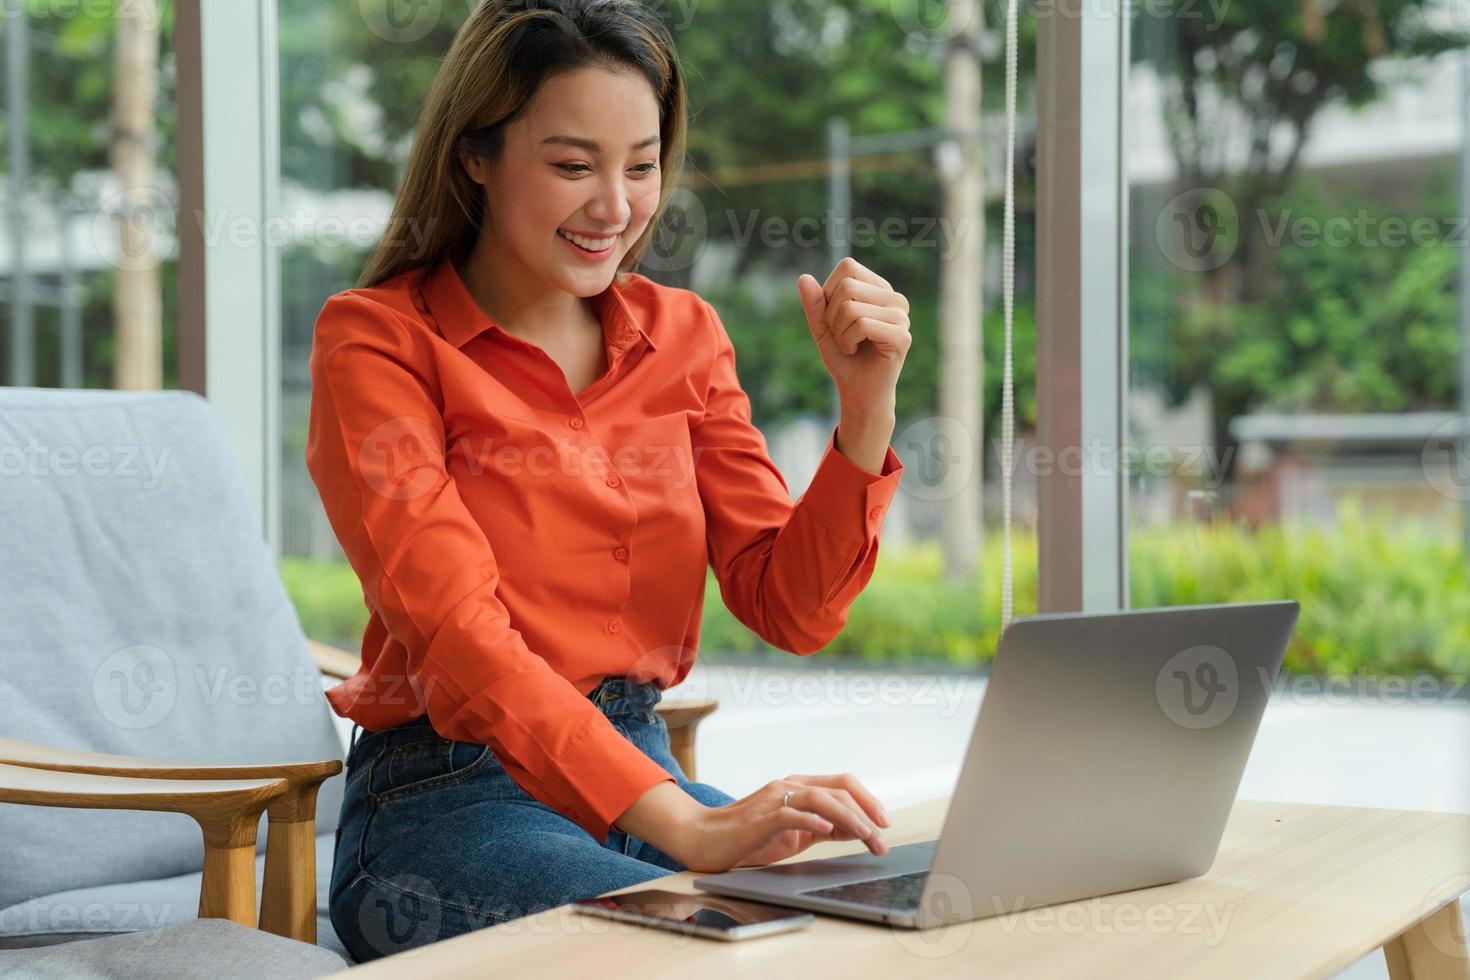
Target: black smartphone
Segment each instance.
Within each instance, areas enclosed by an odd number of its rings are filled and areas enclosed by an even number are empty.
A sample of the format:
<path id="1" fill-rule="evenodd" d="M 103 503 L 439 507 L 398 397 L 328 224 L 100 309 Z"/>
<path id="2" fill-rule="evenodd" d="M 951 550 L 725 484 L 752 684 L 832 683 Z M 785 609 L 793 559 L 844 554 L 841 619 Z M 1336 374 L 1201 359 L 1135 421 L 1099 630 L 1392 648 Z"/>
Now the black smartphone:
<path id="1" fill-rule="evenodd" d="M 648 925 L 680 933 L 727 941 L 741 940 L 790 931 L 808 926 L 814 919 L 813 914 L 761 903 L 702 893 L 689 893 L 658 889 L 645 889 L 616 895 L 572 902 L 573 909 L 585 914 Z"/>

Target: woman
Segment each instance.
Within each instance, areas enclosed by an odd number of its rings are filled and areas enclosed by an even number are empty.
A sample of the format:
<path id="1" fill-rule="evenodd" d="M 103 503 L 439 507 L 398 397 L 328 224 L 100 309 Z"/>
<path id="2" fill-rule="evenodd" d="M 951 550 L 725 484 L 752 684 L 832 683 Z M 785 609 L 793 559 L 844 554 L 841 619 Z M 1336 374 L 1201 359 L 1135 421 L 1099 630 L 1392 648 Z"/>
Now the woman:
<path id="1" fill-rule="evenodd" d="M 822 284 L 806 274 L 797 281 L 811 336 L 841 395 L 841 417 L 810 486 L 795 505 L 751 418 L 729 338 L 712 307 L 693 293 L 631 274 L 676 183 L 685 141 L 685 86 L 669 35 L 653 14 L 630 0 L 558 0 L 534 6 L 490 0 L 462 26 L 426 99 L 390 226 L 357 287 L 329 299 L 314 329 L 308 468 L 370 608 L 360 674 L 327 693 L 336 712 L 355 721 L 330 890 L 331 919 L 353 956 L 364 961 L 687 868 L 706 872 L 782 860 L 822 840 L 862 839 L 881 855 L 885 809 L 852 775 L 788 775 L 739 800 L 682 773 L 655 704 L 694 664 L 707 566 L 712 565 L 729 609 L 768 642 L 801 655 L 821 649 L 840 629 L 876 563 L 879 527 L 903 469 L 891 447 L 896 381 L 910 343 L 906 299 L 862 265 L 845 258 Z"/>

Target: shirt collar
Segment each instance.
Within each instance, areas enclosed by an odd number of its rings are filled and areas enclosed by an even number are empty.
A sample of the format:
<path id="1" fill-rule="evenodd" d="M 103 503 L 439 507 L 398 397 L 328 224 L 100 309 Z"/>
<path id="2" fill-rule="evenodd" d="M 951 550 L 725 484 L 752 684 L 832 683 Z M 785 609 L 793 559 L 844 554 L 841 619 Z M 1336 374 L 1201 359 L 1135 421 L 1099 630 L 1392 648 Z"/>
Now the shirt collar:
<path id="1" fill-rule="evenodd" d="M 501 337 L 524 342 L 492 320 L 472 297 L 455 268 L 452 257 L 445 257 L 433 268 L 420 286 L 422 298 L 441 335 L 456 347 L 462 347 L 471 339 L 488 330 Z M 611 357 L 618 357 L 635 347 L 641 340 L 651 350 L 657 349 L 650 335 L 639 322 L 625 294 L 627 288 L 614 281 L 601 293 L 589 299 L 603 326 L 604 339 Z"/>

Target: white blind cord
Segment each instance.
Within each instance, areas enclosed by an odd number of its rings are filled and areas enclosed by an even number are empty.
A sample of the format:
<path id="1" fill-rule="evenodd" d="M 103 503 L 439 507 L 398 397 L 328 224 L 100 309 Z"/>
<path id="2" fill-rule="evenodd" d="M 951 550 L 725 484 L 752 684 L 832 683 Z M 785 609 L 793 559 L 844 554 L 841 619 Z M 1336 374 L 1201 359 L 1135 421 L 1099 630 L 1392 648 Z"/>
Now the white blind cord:
<path id="1" fill-rule="evenodd" d="M 1010 626 L 1013 610 L 1012 509 L 1012 489 L 1014 432 L 1013 326 L 1015 247 L 1014 210 L 1017 53 L 1018 43 L 1017 0 L 1007 0 L 1005 69 L 1006 145 L 1002 257 L 1002 291 L 1004 331 L 1001 425 L 1002 430 L 1003 554 L 1001 608 L 1002 632 Z"/>

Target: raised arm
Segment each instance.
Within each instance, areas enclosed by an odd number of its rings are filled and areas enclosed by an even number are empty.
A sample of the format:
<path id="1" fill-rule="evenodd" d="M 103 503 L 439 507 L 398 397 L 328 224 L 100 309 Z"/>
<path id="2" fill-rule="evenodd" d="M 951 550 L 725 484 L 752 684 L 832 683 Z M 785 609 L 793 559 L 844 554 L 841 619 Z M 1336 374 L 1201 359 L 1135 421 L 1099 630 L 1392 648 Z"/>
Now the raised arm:
<path id="1" fill-rule="evenodd" d="M 713 354 L 708 371 L 706 412 L 692 432 L 698 484 L 706 516 L 710 559 L 725 603 L 735 617 L 775 647 L 804 655 L 824 647 L 844 626 L 851 603 L 870 580 L 877 557 L 879 529 L 904 469 L 896 453 L 885 444 L 881 473 L 864 469 L 837 450 L 835 427 L 810 485 L 794 504 L 785 480 L 769 457 L 763 434 L 753 425 L 749 400 L 738 382 L 734 347 L 714 308 L 705 302 Z"/>

